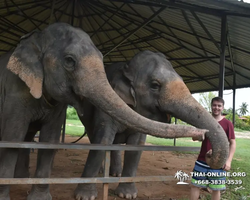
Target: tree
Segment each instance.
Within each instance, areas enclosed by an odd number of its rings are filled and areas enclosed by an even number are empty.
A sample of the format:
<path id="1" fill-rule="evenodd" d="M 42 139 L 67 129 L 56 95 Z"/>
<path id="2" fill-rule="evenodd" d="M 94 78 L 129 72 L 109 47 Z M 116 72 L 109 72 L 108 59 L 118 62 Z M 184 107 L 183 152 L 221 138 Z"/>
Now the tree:
<path id="1" fill-rule="evenodd" d="M 246 102 L 242 102 L 242 103 L 239 109 L 238 110 L 240 115 L 242 116 L 246 114 L 248 111 L 249 113 L 248 108 L 248 104 Z"/>
<path id="2" fill-rule="evenodd" d="M 212 92 L 207 92 L 205 93 L 200 93 L 199 96 L 199 102 L 204 108 L 210 112 L 211 112 L 211 101 L 215 96 L 216 98 L 216 94 L 215 94 Z"/>

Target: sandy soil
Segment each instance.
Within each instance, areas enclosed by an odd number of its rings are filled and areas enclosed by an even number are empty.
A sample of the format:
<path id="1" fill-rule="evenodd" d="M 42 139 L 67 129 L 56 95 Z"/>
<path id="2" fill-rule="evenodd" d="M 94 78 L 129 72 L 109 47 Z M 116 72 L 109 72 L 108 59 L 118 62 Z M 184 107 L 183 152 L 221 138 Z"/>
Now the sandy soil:
<path id="1" fill-rule="evenodd" d="M 179 154 L 172 152 L 148 152 L 143 152 L 139 167 L 137 174 L 139 176 L 165 175 L 170 176 L 174 176 L 178 169 L 189 174 L 192 170 L 198 154 Z M 160 200 L 181 199 L 189 197 L 190 185 L 177 185 L 178 179 L 173 181 L 165 182 L 152 182 L 136 183 L 139 192 L 137 199 L 143 199 Z M 56 155 L 52 172 L 52 176 L 57 178 L 61 177 L 65 178 L 74 177 L 80 177 L 87 157 L 88 151 L 86 150 L 59 150 Z M 73 195 L 76 184 L 70 184 L 66 185 L 51 185 L 50 189 L 53 199 L 54 200 L 74 200 Z M 31 190 L 31 185 L 15 185 L 11 187 L 10 195 L 12 200 L 26 200 L 27 194 Z M 31 161 L 30 166 L 31 176 L 35 172 L 37 151 L 36 149 L 31 155 Z M 109 184 L 109 200 L 120 200 L 120 198 L 114 195 L 114 191 L 118 184 Z M 97 200 L 102 200 L 102 185 L 98 183 L 98 196 Z M 77 137 L 71 137 L 67 136 L 64 142 L 69 143 L 77 139 Z M 87 143 L 89 142 L 87 138 L 83 138 L 77 143 Z M 250 134 L 239 135 L 237 133 L 236 137 L 243 137 L 250 138 Z"/>

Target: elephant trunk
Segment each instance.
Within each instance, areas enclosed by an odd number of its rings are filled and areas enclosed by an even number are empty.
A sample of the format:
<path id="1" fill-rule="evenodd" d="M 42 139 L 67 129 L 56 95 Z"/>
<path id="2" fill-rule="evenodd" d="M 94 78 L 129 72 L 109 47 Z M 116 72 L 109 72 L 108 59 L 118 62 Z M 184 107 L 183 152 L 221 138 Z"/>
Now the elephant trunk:
<path id="1" fill-rule="evenodd" d="M 78 88 L 78 93 L 86 97 L 89 101 L 121 123 L 128 127 L 144 133 L 159 137 L 169 138 L 180 137 L 196 137 L 203 139 L 204 135 L 207 130 L 203 130 L 191 127 L 180 125 L 177 126 L 175 125 L 166 124 L 150 120 L 138 114 L 131 109 L 114 91 L 108 82 L 104 69 L 103 64 L 101 59 L 93 56 L 89 56 L 82 59 L 82 64 L 89 67 L 83 67 L 83 72 L 76 74 L 76 79 L 82 84 L 79 84 L 83 86 Z"/>
<path id="2" fill-rule="evenodd" d="M 225 163 L 228 156 L 229 150 L 229 145 L 227 137 L 223 129 L 217 121 L 213 118 L 211 114 L 207 111 L 193 98 L 188 89 L 182 80 L 178 79 L 170 82 L 166 87 L 166 91 L 164 91 L 165 95 L 163 99 L 160 103 L 168 113 L 169 112 L 172 113 L 175 117 L 184 121 L 198 128 L 208 129 L 210 131 L 206 133 L 206 136 L 209 140 L 211 144 L 212 148 L 212 155 L 208 154 L 206 156 L 206 161 L 209 166 L 216 169 L 221 168 Z"/>

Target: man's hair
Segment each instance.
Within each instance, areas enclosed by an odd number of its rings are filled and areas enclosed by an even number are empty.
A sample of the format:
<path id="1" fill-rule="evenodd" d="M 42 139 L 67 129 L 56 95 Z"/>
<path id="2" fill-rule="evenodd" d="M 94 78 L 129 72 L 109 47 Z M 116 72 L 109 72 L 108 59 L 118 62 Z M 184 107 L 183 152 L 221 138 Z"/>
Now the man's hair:
<path id="1" fill-rule="evenodd" d="M 224 98 L 219 97 L 215 97 L 211 100 L 211 104 L 215 101 L 221 102 L 223 105 L 223 107 L 225 103 L 223 99 Z"/>

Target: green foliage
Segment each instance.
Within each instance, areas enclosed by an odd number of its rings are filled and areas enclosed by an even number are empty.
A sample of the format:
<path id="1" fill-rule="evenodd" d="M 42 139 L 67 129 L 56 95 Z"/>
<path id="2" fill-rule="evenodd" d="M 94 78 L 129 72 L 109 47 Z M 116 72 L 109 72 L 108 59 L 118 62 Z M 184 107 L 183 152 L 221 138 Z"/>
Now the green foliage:
<path id="1" fill-rule="evenodd" d="M 233 117 L 233 108 L 229 107 L 231 108 L 225 109 L 223 110 L 223 114 L 228 114 L 226 115 L 231 114 Z M 235 110 L 235 114 L 238 115 L 239 115 L 237 111 L 238 110 Z"/>
<path id="2" fill-rule="evenodd" d="M 69 119 L 75 119 L 75 120 L 79 119 L 76 111 L 75 108 L 72 107 L 68 107 L 67 110 L 66 118 Z"/>
<path id="3" fill-rule="evenodd" d="M 204 93 L 200 93 L 199 96 L 199 102 L 204 108 L 210 112 L 211 112 L 211 101 L 215 96 L 216 98 L 216 94 L 212 92 L 208 92 Z"/>
<path id="4" fill-rule="evenodd" d="M 245 122 L 241 119 L 239 119 L 239 117 L 236 113 L 235 118 L 235 123 L 234 127 L 237 128 L 244 130 L 246 130 L 250 131 L 250 124 L 249 124 Z M 233 118 L 233 113 L 229 113 L 231 114 L 226 115 L 226 119 L 230 120 L 231 122 Z"/>
<path id="5" fill-rule="evenodd" d="M 185 125 L 190 125 L 185 122 L 179 119 L 177 119 L 177 123 L 176 124 Z M 173 116 L 171 119 L 171 124 L 175 124 L 175 120 L 175 119 Z"/>
<path id="6" fill-rule="evenodd" d="M 242 116 L 247 119 L 245 121 L 249 126 L 250 124 L 250 116 Z"/>

